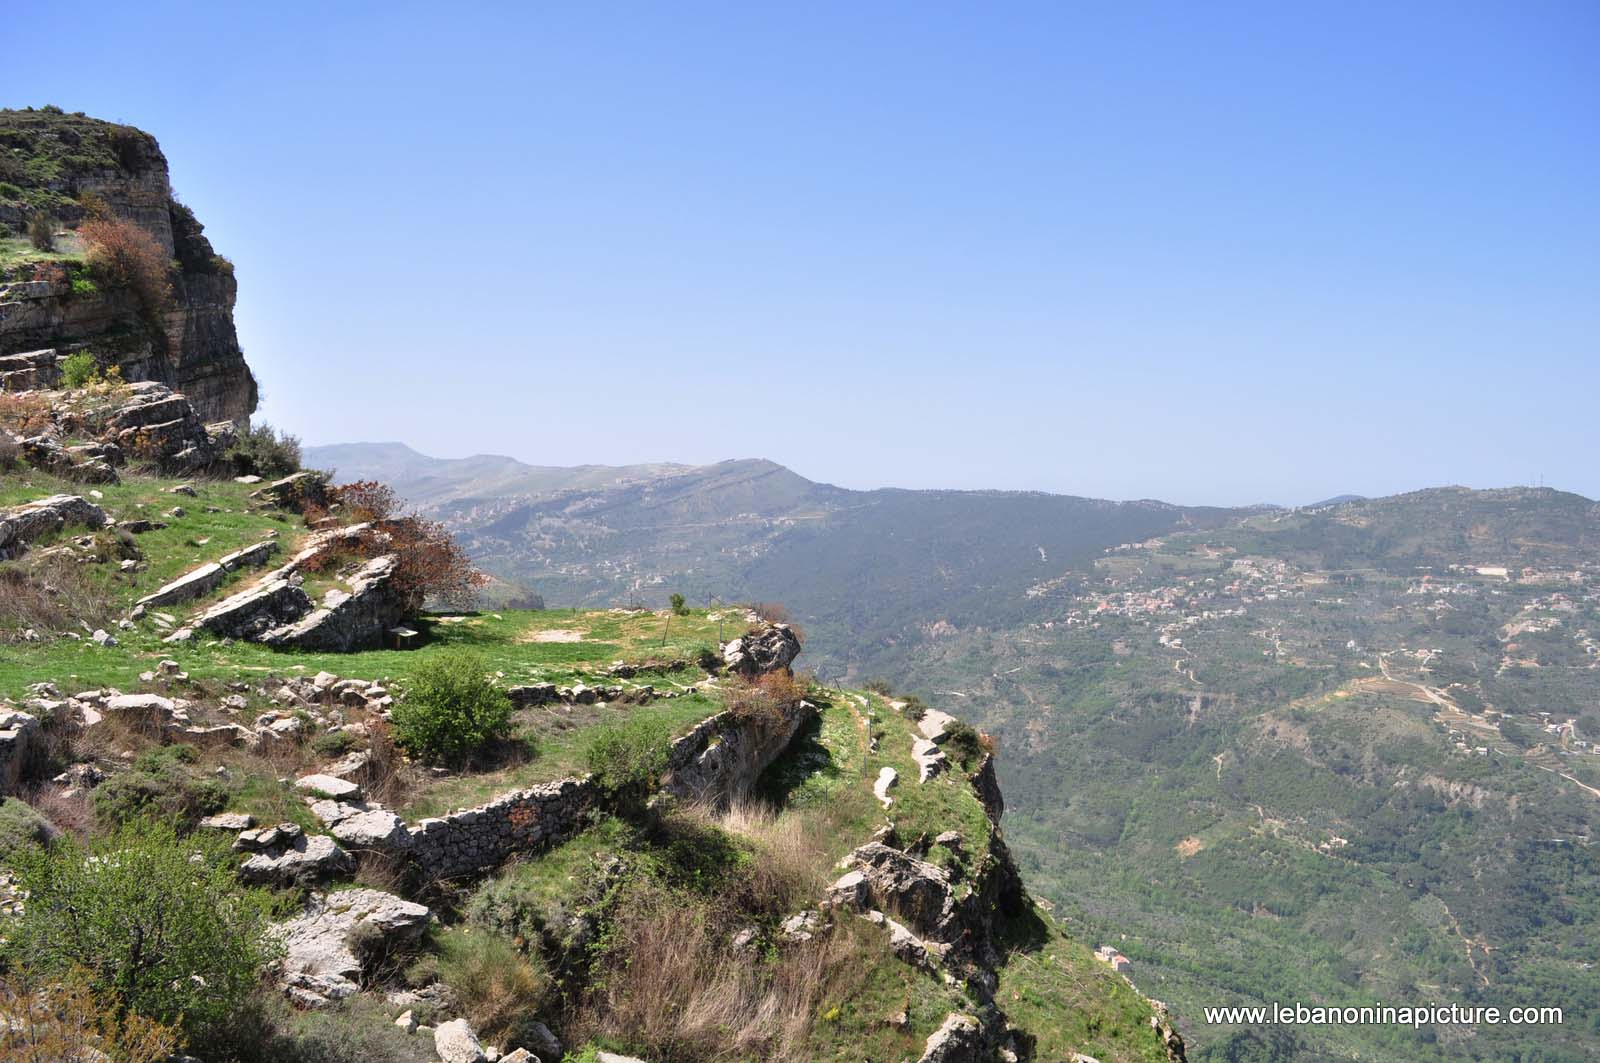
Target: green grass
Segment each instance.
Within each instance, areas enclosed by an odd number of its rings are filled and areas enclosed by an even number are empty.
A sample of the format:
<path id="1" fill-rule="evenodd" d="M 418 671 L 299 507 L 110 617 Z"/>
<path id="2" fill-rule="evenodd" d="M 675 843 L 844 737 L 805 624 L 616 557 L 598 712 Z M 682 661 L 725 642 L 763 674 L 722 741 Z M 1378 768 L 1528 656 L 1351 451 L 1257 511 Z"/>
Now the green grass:
<path id="1" fill-rule="evenodd" d="M 546 706 L 519 712 L 513 742 L 522 744 L 527 760 L 499 770 L 447 776 L 432 780 L 412 794 L 399 811 L 410 820 L 480 805 L 501 793 L 587 772 L 585 756 L 594 728 L 626 717 L 660 721 L 676 736 L 722 708 L 720 700 L 699 693 L 673 699 L 664 699 L 645 706 L 617 704 L 585 706 Z"/>
<path id="2" fill-rule="evenodd" d="M 1068 937 L 1040 911 L 1012 921 L 1001 940 L 1007 958 L 1000 970 L 996 1000 L 1012 1023 L 1035 1037 L 1037 1059 L 1067 1059 L 1078 1051 L 1107 1063 L 1162 1063 L 1167 1056 L 1149 1024 L 1150 1006 L 1123 978 L 1095 959 L 1089 947 Z"/>

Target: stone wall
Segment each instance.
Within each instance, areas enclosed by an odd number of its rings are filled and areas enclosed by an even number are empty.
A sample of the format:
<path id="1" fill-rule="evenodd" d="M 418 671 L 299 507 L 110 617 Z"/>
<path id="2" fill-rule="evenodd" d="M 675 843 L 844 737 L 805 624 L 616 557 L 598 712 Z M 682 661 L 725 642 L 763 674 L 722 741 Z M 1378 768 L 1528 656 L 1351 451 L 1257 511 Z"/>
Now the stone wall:
<path id="1" fill-rule="evenodd" d="M 506 793 L 483 805 L 440 817 L 425 819 L 409 829 L 411 855 L 426 878 L 454 878 L 492 870 L 517 853 L 541 850 L 571 837 L 584 827 L 587 813 L 601 805 L 602 795 L 592 776 L 585 775 Z M 680 798 L 722 804 L 746 795 L 761 772 L 780 755 L 815 708 L 804 702 L 777 718 L 739 719 L 725 712 L 706 718 L 672 744 L 664 791 Z"/>
<path id="2" fill-rule="evenodd" d="M 410 829 L 412 857 L 426 877 L 449 879 L 494 869 L 516 853 L 543 849 L 567 839 L 581 829 L 585 815 L 598 801 L 598 788 L 590 776 L 563 779 L 503 795 L 486 804 L 440 817 L 425 819 Z"/>

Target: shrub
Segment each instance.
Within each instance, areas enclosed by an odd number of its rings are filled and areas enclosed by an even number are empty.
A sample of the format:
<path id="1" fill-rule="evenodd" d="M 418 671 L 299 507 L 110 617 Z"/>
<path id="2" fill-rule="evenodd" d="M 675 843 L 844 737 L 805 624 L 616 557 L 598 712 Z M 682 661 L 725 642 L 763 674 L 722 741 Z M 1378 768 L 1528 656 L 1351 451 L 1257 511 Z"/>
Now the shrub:
<path id="1" fill-rule="evenodd" d="M 0 393 L 0 426 L 24 436 L 43 433 L 53 426 L 53 420 L 50 404 L 44 395 L 29 393 Z"/>
<path id="2" fill-rule="evenodd" d="M 785 671 L 769 673 L 746 681 L 736 681 L 726 694 L 726 708 L 735 718 L 775 726 L 798 705 L 807 692 L 808 684 Z"/>
<path id="3" fill-rule="evenodd" d="M 0 199 L 10 201 L 14 201 L 21 198 L 22 192 L 20 188 L 16 185 L 6 181 L 0 181 Z"/>
<path id="4" fill-rule="evenodd" d="M 54 247 L 54 226 L 51 219 L 43 213 L 33 213 L 27 220 L 26 227 L 27 235 L 31 245 L 37 250 L 47 252 L 52 251 Z"/>
<path id="5" fill-rule="evenodd" d="M 385 521 L 391 519 L 400 511 L 401 505 L 399 497 L 391 487 L 378 481 L 362 480 L 335 488 L 333 494 L 353 523 Z"/>
<path id="6" fill-rule="evenodd" d="M 114 775 L 93 792 L 97 817 L 112 825 L 121 826 L 142 819 L 158 819 L 182 828 L 192 828 L 202 817 L 222 811 L 227 799 L 226 788 L 217 780 L 200 774 L 193 768 L 198 756 L 192 746 L 174 745 L 152 749 L 139 756 L 130 770 Z"/>
<path id="7" fill-rule="evenodd" d="M 276 430 L 269 424 L 263 422 L 238 433 L 225 452 L 224 460 L 231 463 L 237 475 L 257 475 L 270 479 L 281 478 L 301 470 L 301 441 L 294 435 Z"/>
<path id="8" fill-rule="evenodd" d="M 863 687 L 870 692 L 886 697 L 893 695 L 894 691 L 892 683 L 884 677 L 873 677 L 864 682 Z"/>
<path id="9" fill-rule="evenodd" d="M 521 1027 L 537 1019 L 552 983 L 537 953 L 524 954 L 508 939 L 492 934 L 461 931 L 440 936 L 439 977 L 455 992 L 473 1028 L 486 1042 L 513 1043 L 522 1040 Z"/>
<path id="10" fill-rule="evenodd" d="M 947 728 L 943 746 L 964 769 L 983 755 L 983 739 L 977 730 L 967 723 L 956 721 Z"/>
<path id="11" fill-rule="evenodd" d="M 114 1059 L 121 1063 L 165 1063 L 175 1052 L 178 1039 L 176 1030 L 134 1015 L 120 1021 L 113 1001 L 94 992 L 83 969 L 75 967 L 64 974 L 45 979 L 14 968 L 0 978 L 0 1013 L 7 1017 L 6 1031 L 0 1034 L 0 1052 L 9 1063 L 87 1063 L 94 1060 Z"/>
<path id="12" fill-rule="evenodd" d="M 673 593 L 669 599 L 672 614 L 681 616 L 686 615 L 689 611 L 686 605 L 686 600 L 683 594 L 679 593 Z"/>
<path id="13" fill-rule="evenodd" d="M 423 663 L 410 678 L 404 697 L 393 709 L 392 722 L 397 741 L 411 753 L 431 761 L 460 761 L 509 735 L 512 706 L 505 693 L 491 682 L 484 659 L 468 651 L 451 651 Z"/>
<path id="14" fill-rule="evenodd" d="M 9 863 L 17 853 L 46 844 L 58 833 L 45 817 L 21 800 L 9 797 L 0 802 L 0 863 Z"/>
<path id="15" fill-rule="evenodd" d="M 111 216 L 111 210 L 105 199 L 97 193 L 87 190 L 78 194 L 76 198 L 79 207 L 84 211 L 85 215 L 91 218 L 102 218 Z"/>
<path id="16" fill-rule="evenodd" d="M 135 295 L 147 316 L 153 319 L 165 305 L 171 293 L 170 263 L 162 248 L 152 235 L 134 223 L 110 217 L 89 218 L 77 230 L 87 246 L 85 260 L 93 273 L 110 284 L 129 288 Z"/>
<path id="17" fill-rule="evenodd" d="M 928 712 L 926 704 L 917 696 L 913 694 L 904 694 L 899 700 L 901 701 L 900 712 L 907 719 L 913 722 L 919 722 Z"/>
<path id="18" fill-rule="evenodd" d="M 219 1031 L 251 992 L 264 965 L 274 958 L 275 946 L 267 935 L 268 894 L 238 887 L 228 849 L 219 841 L 180 839 L 170 826 L 146 823 L 97 840 L 87 849 L 68 838 L 47 849 L 27 851 L 17 862 L 20 884 L 29 897 L 22 916 L 9 930 L 8 955 L 24 969 L 46 975 L 64 974 L 81 966 L 91 991 L 114 1004 L 114 1012 L 179 1026 L 191 1044 Z"/>
<path id="19" fill-rule="evenodd" d="M 94 626 L 107 626 L 116 612 L 107 584 L 95 579 L 90 566 L 83 565 L 67 554 L 51 554 L 0 564 L 0 642 L 12 641 L 31 628 L 43 631 L 59 631 L 74 627 L 80 619 Z"/>
<path id="20" fill-rule="evenodd" d="M 627 817 L 640 814 L 667 766 L 670 754 L 670 731 L 665 723 L 644 717 L 635 717 L 597 729 L 586 751 L 586 765 L 595 774 L 598 785 L 611 796 L 619 812 Z"/>
<path id="21" fill-rule="evenodd" d="M 98 362 L 89 351 L 77 351 L 63 360 L 60 367 L 62 383 L 68 388 L 78 389 L 84 387 L 98 376 Z"/>

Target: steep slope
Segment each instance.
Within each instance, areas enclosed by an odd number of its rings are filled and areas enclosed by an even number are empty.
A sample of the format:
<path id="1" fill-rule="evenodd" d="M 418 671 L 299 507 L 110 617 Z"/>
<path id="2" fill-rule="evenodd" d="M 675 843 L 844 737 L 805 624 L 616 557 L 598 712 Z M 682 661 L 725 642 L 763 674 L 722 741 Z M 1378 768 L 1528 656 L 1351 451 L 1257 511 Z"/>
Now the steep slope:
<path id="1" fill-rule="evenodd" d="M 154 137 L 135 128 L 50 109 L 0 110 L 0 381 L 8 391 L 34 385 L 35 365 L 52 381 L 56 360 L 74 351 L 89 350 L 103 366 L 117 365 L 127 381 L 157 381 L 185 394 L 205 421 L 244 420 L 255 410 L 259 392 L 239 346 L 232 316 L 237 290 L 232 264 L 215 253 L 193 213 L 173 196 L 166 161 Z M 87 219 L 101 213 L 133 223 L 151 235 L 170 268 L 170 295 L 161 306 L 147 306 L 134 288 L 96 276 L 84 265 L 84 247 L 75 230 Z M 48 249 L 33 248 L 24 233 L 34 223 L 54 232 Z M 38 360 L 6 357 L 54 350 L 56 356 Z M 17 383 L 5 383 L 7 372 L 23 372 Z"/>

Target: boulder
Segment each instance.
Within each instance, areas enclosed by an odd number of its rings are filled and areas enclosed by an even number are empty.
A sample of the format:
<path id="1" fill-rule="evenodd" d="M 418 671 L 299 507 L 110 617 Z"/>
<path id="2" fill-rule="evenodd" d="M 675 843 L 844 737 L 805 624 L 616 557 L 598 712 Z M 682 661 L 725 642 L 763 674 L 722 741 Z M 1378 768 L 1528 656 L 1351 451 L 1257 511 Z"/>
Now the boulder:
<path id="1" fill-rule="evenodd" d="M 41 753 L 41 727 L 38 719 L 27 713 L 0 706 L 0 794 L 10 793 Z"/>
<path id="2" fill-rule="evenodd" d="M 340 800 L 358 800 L 362 792 L 359 785 L 346 779 L 324 774 L 312 774 L 298 778 L 295 783 L 295 788 L 303 792 Z"/>
<path id="3" fill-rule="evenodd" d="M 792 662 L 801 652 L 800 640 L 790 627 L 784 624 L 770 624 L 734 639 L 722 647 L 723 664 L 729 672 L 747 677 L 752 677 L 778 670 L 788 670 Z"/>
<path id="4" fill-rule="evenodd" d="M 940 1028 L 928 1037 L 919 1063 L 979 1063 L 982 1039 L 979 1023 L 971 1016 L 952 1012 L 946 1018 Z"/>
<path id="5" fill-rule="evenodd" d="M 331 830 L 333 836 L 347 846 L 356 849 L 395 851 L 410 847 L 411 836 L 403 820 L 396 814 L 390 811 L 378 809 L 359 812 L 334 824 Z"/>
<path id="6" fill-rule="evenodd" d="M 353 995 L 359 988 L 357 981 L 362 971 L 362 958 L 356 954 L 357 934 L 375 934 L 385 950 L 413 943 L 423 934 L 432 916 L 429 908 L 371 888 L 312 894 L 301 914 L 272 928 L 285 950 L 280 979 L 286 991 L 300 990 L 292 994 L 298 1002 L 318 1006 Z"/>
<path id="7" fill-rule="evenodd" d="M 898 913 L 907 919 L 920 936 L 947 941 L 959 934 L 948 871 L 876 841 L 856 848 L 850 857 L 865 877 L 868 891 L 877 908 Z"/>
<path id="8" fill-rule="evenodd" d="M 307 507 L 324 508 L 329 504 L 329 487 L 327 474 L 310 469 L 290 475 L 252 493 L 250 497 L 280 508 L 302 513 Z"/>
<path id="9" fill-rule="evenodd" d="M 203 612 L 192 621 L 191 625 L 223 638 L 254 639 L 266 632 L 305 615 L 312 610 L 311 600 L 302 589 L 285 578 L 270 576 L 260 583 L 223 600 Z"/>
<path id="10" fill-rule="evenodd" d="M 434 1031 L 435 1049 L 442 1063 L 485 1063 L 486 1059 L 483 1047 L 465 1019 L 455 1019 L 439 1025 Z"/>
<path id="11" fill-rule="evenodd" d="M 957 722 L 955 717 L 942 711 L 930 708 L 926 710 L 915 726 L 924 738 L 936 743 L 942 742 L 947 735 L 950 727 Z"/>
<path id="12" fill-rule="evenodd" d="M 895 785 L 897 778 L 897 772 L 893 767 L 885 766 L 881 768 L 874 786 L 874 796 L 887 808 L 891 806 L 894 799 L 888 796 L 888 790 Z"/>
<path id="13" fill-rule="evenodd" d="M 307 836 L 302 833 L 287 845 L 256 853 L 245 860 L 239 870 L 240 878 L 249 883 L 287 886 L 312 882 L 353 870 L 354 860 L 330 836 Z"/>

